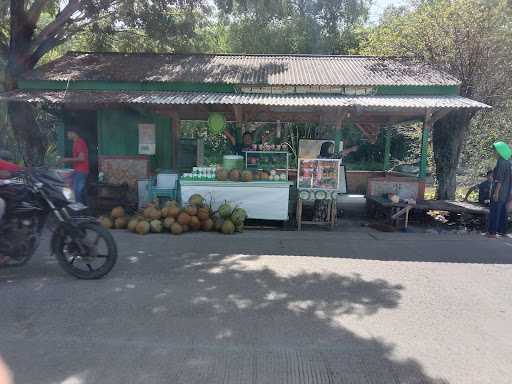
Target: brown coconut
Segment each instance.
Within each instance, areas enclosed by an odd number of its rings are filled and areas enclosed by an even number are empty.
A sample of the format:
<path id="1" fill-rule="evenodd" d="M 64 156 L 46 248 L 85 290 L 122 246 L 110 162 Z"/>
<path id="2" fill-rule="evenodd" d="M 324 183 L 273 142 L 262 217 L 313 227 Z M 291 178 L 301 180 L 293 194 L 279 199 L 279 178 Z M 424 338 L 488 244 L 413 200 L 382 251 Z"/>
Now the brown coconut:
<path id="1" fill-rule="evenodd" d="M 196 216 L 192 216 L 189 224 L 190 228 L 195 231 L 195 230 L 199 230 L 201 227 L 201 223 L 198 217 Z"/>
<path id="2" fill-rule="evenodd" d="M 200 221 L 204 221 L 210 218 L 210 212 L 208 208 L 204 207 L 198 209 L 197 216 L 198 217 Z"/>
<path id="3" fill-rule="evenodd" d="M 253 179 L 253 173 L 249 170 L 244 170 L 241 175 L 241 177 L 242 181 L 247 182 L 251 182 Z"/>
<path id="4" fill-rule="evenodd" d="M 172 224 L 170 228 L 172 234 L 177 235 L 183 233 L 183 227 L 178 223 L 176 222 Z"/>
<path id="5" fill-rule="evenodd" d="M 106 228 L 107 229 L 111 229 L 113 226 L 113 222 L 109 217 L 103 216 L 99 218 L 99 220 L 102 227 Z"/>
<path id="6" fill-rule="evenodd" d="M 198 209 L 194 206 L 190 206 L 185 209 L 185 211 L 186 213 L 191 216 L 196 216 L 198 212 Z"/>
<path id="7" fill-rule="evenodd" d="M 235 182 L 240 181 L 241 175 L 240 171 L 236 169 L 232 169 L 229 174 L 229 178 L 230 180 Z"/>
<path id="8" fill-rule="evenodd" d="M 170 208 L 169 206 L 167 213 L 167 217 L 177 218 L 181 211 L 179 207 L 177 206 L 171 206 Z"/>
<path id="9" fill-rule="evenodd" d="M 176 221 L 176 219 L 171 217 L 166 217 L 163 223 L 163 226 L 168 229 L 170 229 L 173 223 L 174 224 Z"/>
<path id="10" fill-rule="evenodd" d="M 133 218 L 129 220 L 127 227 L 128 230 L 132 232 L 135 232 L 136 227 L 139 221 L 139 219 L 135 218 Z"/>
<path id="11" fill-rule="evenodd" d="M 190 222 L 191 218 L 192 217 L 185 212 L 183 212 L 179 214 L 177 219 L 178 223 L 179 223 L 183 226 L 184 225 L 188 225 Z"/>
<path id="12" fill-rule="evenodd" d="M 216 173 L 216 179 L 220 181 L 225 181 L 228 179 L 229 175 L 228 171 L 227 171 L 222 168 L 217 168 Z"/>
<path id="13" fill-rule="evenodd" d="M 150 224 L 146 221 L 141 221 L 137 224 L 136 229 L 136 233 L 140 234 L 141 235 L 146 235 L 150 230 Z"/>
<path id="14" fill-rule="evenodd" d="M 111 212 L 111 217 L 115 219 L 120 218 L 125 216 L 125 211 L 123 207 L 119 206 L 114 208 L 113 208 Z"/>
<path id="15" fill-rule="evenodd" d="M 114 225 L 116 229 L 124 229 L 127 227 L 128 223 L 128 219 L 125 217 L 119 217 L 115 219 Z"/>
<path id="16" fill-rule="evenodd" d="M 201 222 L 201 229 L 204 231 L 211 231 L 214 227 L 214 223 L 212 219 L 208 219 L 206 220 Z"/>

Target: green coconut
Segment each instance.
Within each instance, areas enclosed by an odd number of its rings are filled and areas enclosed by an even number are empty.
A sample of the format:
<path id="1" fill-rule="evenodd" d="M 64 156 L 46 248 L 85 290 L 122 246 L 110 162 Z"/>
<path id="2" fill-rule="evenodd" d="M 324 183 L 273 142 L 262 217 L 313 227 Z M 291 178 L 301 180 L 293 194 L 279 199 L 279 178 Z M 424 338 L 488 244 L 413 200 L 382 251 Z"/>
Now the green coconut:
<path id="1" fill-rule="evenodd" d="M 236 226 L 243 224 L 246 218 L 247 218 L 247 214 L 245 210 L 241 208 L 237 208 L 233 210 L 231 217 L 231 219 Z"/>
<path id="2" fill-rule="evenodd" d="M 214 228 L 215 230 L 220 232 L 224 223 L 224 219 L 220 217 L 217 217 L 214 222 Z"/>
<path id="3" fill-rule="evenodd" d="M 220 216 L 225 219 L 229 218 L 231 215 L 233 210 L 231 206 L 231 205 L 226 202 L 220 206 L 218 211 Z"/>
<path id="4" fill-rule="evenodd" d="M 243 223 L 239 225 L 236 225 L 235 228 L 235 232 L 240 233 L 244 232 L 244 225 Z"/>
<path id="5" fill-rule="evenodd" d="M 221 231 L 224 234 L 232 234 L 235 232 L 235 228 L 236 228 L 234 224 L 231 220 L 227 219 L 228 220 L 225 220 L 222 226 Z"/>
<path id="6" fill-rule="evenodd" d="M 163 226 L 162 227 L 162 222 L 159 220 L 152 220 L 150 223 L 150 228 L 151 232 L 155 233 L 159 233 L 162 232 Z"/>
<path id="7" fill-rule="evenodd" d="M 197 207 L 199 207 L 203 206 L 204 202 L 204 198 L 199 194 L 194 194 L 190 196 L 189 200 L 188 200 L 190 205 Z"/>

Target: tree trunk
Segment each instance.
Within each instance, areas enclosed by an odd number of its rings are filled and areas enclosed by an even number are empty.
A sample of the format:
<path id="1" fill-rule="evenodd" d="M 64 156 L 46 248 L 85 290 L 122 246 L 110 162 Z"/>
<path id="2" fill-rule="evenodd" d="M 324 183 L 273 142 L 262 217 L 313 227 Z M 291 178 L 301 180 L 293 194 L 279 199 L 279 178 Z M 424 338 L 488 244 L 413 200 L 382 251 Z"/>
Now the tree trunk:
<path id="1" fill-rule="evenodd" d="M 457 110 L 449 114 L 435 123 L 433 131 L 433 153 L 436 170 L 437 188 L 437 199 L 455 199 L 456 189 L 457 185 L 456 180 L 456 174 L 460 156 L 465 138 L 473 112 L 462 110 Z"/>

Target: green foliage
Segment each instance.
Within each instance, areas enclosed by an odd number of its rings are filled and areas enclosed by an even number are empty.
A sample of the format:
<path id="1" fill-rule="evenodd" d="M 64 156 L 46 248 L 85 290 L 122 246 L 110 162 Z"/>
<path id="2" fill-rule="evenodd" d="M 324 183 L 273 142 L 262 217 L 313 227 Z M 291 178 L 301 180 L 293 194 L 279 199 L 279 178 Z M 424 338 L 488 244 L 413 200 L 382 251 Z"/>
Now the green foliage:
<path id="1" fill-rule="evenodd" d="M 461 166 L 466 170 L 472 181 L 477 181 L 484 174 L 495 166 L 495 159 L 492 144 L 497 141 L 504 141 L 512 144 L 512 101 L 509 101 L 491 111 L 479 113 L 471 122 L 469 133 L 467 137 L 461 160 Z"/>
<path id="2" fill-rule="evenodd" d="M 501 105 L 512 96 L 512 8 L 507 0 L 430 0 L 410 3 L 410 7 L 390 9 L 383 17 L 380 24 L 361 33 L 366 38 L 361 44 L 360 53 L 367 54 L 407 57 L 428 63 L 451 74 L 461 81 L 461 95 L 482 101 L 495 106 Z M 456 170 L 465 138 L 474 112 L 470 111 L 455 111 L 436 123 L 433 136 L 434 157 L 436 164 L 439 197 L 444 198 L 453 198 L 456 191 Z M 465 154 L 466 158 L 481 159 L 486 156 L 485 146 L 471 146 L 476 155 Z M 477 124 L 483 130 L 488 129 L 481 124 Z M 488 137 L 493 136 L 492 132 L 483 136 Z"/>

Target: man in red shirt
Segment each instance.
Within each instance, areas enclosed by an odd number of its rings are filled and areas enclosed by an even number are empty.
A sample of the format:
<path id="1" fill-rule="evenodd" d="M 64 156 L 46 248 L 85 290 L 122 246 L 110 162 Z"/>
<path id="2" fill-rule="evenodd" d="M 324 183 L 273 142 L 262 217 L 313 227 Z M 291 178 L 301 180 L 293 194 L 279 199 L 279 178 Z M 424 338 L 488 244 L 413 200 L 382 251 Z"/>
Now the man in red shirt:
<path id="1" fill-rule="evenodd" d="M 80 137 L 74 129 L 68 131 L 67 135 L 68 139 L 73 141 L 72 158 L 63 158 L 62 162 L 73 164 L 74 172 L 72 176 L 74 194 L 76 202 L 85 203 L 85 189 L 87 177 L 89 173 L 89 163 L 88 148 L 85 140 Z"/>
<path id="2" fill-rule="evenodd" d="M 14 163 L 11 162 L 12 158 L 10 152 L 5 150 L 0 150 L 0 179 L 5 179 L 11 177 L 12 174 L 21 170 L 21 167 L 20 167 Z"/>

